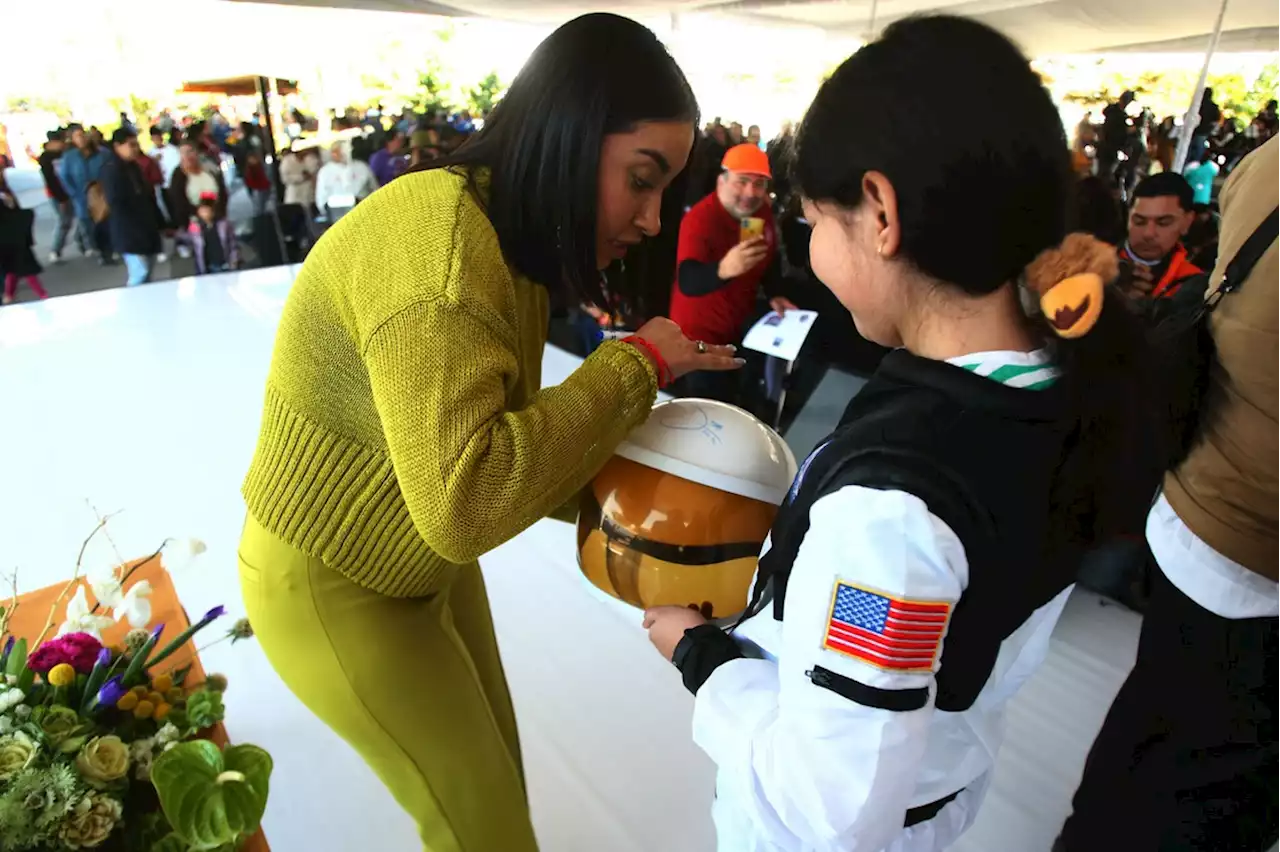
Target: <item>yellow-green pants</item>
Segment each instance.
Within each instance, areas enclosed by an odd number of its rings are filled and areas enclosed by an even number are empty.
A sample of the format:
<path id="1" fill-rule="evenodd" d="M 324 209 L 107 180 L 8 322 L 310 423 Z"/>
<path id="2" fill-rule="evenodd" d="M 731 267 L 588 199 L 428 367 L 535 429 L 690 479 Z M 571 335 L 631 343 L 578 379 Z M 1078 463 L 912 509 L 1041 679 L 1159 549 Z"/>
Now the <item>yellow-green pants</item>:
<path id="1" fill-rule="evenodd" d="M 357 586 L 336 571 L 278 539 L 249 516 L 241 539 L 239 569 L 246 611 L 268 660 L 292 692 L 313 712 L 359 752 L 404 809 L 416 820 L 424 849 L 434 852 L 534 852 L 536 845 L 528 811 L 516 724 L 496 644 L 483 580 L 478 564 L 459 567 L 451 584 L 429 599 L 390 598 Z"/>

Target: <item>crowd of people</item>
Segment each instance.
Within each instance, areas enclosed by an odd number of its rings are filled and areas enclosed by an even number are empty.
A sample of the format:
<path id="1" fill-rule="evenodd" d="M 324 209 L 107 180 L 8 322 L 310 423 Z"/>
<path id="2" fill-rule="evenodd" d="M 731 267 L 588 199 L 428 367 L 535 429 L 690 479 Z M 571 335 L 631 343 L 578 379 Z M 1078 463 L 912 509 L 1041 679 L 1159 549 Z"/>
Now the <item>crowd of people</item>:
<path id="1" fill-rule="evenodd" d="M 1077 170 L 1083 175 L 1096 175 L 1109 185 L 1114 185 L 1125 200 L 1135 184 L 1145 174 L 1172 170 L 1179 139 L 1190 133 L 1185 169 L 1206 169 L 1202 179 L 1209 183 L 1220 173 L 1224 176 L 1248 153 L 1266 142 L 1280 131 L 1276 100 L 1272 99 L 1247 122 L 1228 116 L 1216 102 L 1213 88 L 1206 88 L 1201 97 L 1197 121 L 1194 126 L 1184 126 L 1172 115 L 1158 121 L 1151 109 L 1142 105 L 1136 93 L 1129 89 L 1103 110 L 1101 123 L 1095 123 L 1093 113 L 1087 112 L 1076 127 L 1073 148 Z"/>
<path id="2" fill-rule="evenodd" d="M 36 158 L 56 220 L 47 263 L 63 264 L 68 243 L 108 268 L 123 260 L 127 287 L 150 281 L 157 263 L 167 260 L 167 249 L 193 259 L 197 275 L 234 269 L 242 263 L 241 243 L 259 232 L 276 233 L 261 217 L 278 208 L 291 238 L 299 233 L 300 257 L 323 229 L 379 187 L 409 169 L 448 154 L 473 133 L 477 124 L 467 112 L 418 114 L 406 109 L 399 117 L 384 116 L 379 105 L 364 111 L 350 109 L 333 119 L 331 130 L 341 133 L 326 153 L 299 131 L 316 125 L 296 110 L 290 111 L 290 143 L 278 152 L 278 162 L 271 164 L 271 147 L 259 115 L 235 124 L 214 106 L 206 119 L 188 115 L 177 119 L 166 109 L 152 117 L 142 147 L 137 124 L 124 112 L 109 139 L 97 128 L 73 123 L 51 131 Z M 5 304 L 14 300 L 17 284 L 25 280 L 39 299 L 47 295 L 39 277 L 43 269 L 34 252 L 34 217 L 4 185 L 1 171 L 0 276 L 5 282 Z M 248 196 L 255 219 L 248 230 L 239 231 L 228 218 L 230 195 L 241 188 Z"/>

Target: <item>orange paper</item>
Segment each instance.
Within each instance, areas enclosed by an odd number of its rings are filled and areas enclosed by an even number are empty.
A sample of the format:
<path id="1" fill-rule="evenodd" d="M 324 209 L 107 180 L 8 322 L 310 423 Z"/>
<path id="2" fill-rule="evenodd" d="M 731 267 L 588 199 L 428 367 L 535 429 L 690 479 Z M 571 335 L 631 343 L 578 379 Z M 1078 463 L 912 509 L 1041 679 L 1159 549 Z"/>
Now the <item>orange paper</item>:
<path id="1" fill-rule="evenodd" d="M 190 622 L 178 599 L 170 576 L 158 555 L 150 558 L 129 563 L 122 575 L 134 569 L 125 588 L 137 581 L 146 580 L 151 584 L 152 626 L 163 623 L 165 627 L 156 647 L 161 648 L 189 627 Z M 44 639 L 53 638 L 65 618 L 66 603 L 75 593 L 75 585 L 68 590 L 68 582 L 65 581 L 19 596 L 9 624 L 9 633 L 19 637 L 25 637 L 33 646 L 49 619 L 50 609 L 63 591 L 68 591 L 53 613 L 52 626 Z M 191 686 L 205 681 L 205 672 L 197 655 L 194 641 L 190 641 L 168 658 L 164 665 L 165 671 L 173 671 L 191 664 L 185 683 Z M 123 645 L 125 636 L 131 628 L 126 620 L 101 631 L 105 645 Z M 240 852 L 270 852 L 261 828 L 257 833 L 242 844 Z M 226 746 L 228 740 L 224 727 L 220 723 L 208 732 L 208 738 L 220 746 Z M 76 583 L 85 586 L 86 598 L 91 606 L 97 603 L 94 595 L 82 579 Z"/>

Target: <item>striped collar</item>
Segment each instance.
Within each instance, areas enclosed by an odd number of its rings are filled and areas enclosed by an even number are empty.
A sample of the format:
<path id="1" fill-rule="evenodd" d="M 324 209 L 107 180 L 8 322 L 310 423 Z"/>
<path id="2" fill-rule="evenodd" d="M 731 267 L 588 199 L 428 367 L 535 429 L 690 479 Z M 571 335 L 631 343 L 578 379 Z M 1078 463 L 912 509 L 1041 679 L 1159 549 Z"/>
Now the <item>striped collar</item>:
<path id="1" fill-rule="evenodd" d="M 1054 366 L 1048 348 L 1042 348 L 1030 352 L 1008 351 L 994 351 L 971 353 L 946 360 L 951 364 L 1011 387 L 1038 390 L 1050 387 L 1060 375 L 1060 371 Z"/>

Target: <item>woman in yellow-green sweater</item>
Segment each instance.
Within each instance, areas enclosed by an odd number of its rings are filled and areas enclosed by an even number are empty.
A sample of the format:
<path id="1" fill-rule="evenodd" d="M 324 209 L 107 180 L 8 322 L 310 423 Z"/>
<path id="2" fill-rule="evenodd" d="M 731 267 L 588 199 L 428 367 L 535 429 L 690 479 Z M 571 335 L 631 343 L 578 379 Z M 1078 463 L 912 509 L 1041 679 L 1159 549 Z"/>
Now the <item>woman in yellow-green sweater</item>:
<path id="1" fill-rule="evenodd" d="M 571 300 L 603 302 L 599 273 L 644 237 L 656 234 L 662 192 L 687 161 L 697 117 L 696 100 L 678 67 L 650 31 L 616 15 L 589 15 L 564 25 L 536 50 L 483 130 L 443 168 L 404 175 L 363 202 L 318 242 L 297 278 L 280 322 L 257 450 L 243 488 L 248 514 L 240 548 L 240 575 L 247 610 L 273 668 L 299 698 L 359 752 L 418 824 L 424 847 L 435 852 L 528 852 L 536 847 L 527 807 L 516 728 L 477 558 L 571 499 L 648 413 L 660 383 L 694 369 L 734 369 L 733 351 L 688 340 L 667 319 L 652 320 L 629 342 L 606 342 L 560 386 L 540 390 L 540 369 L 548 320 L 548 287 L 564 288 Z"/>

